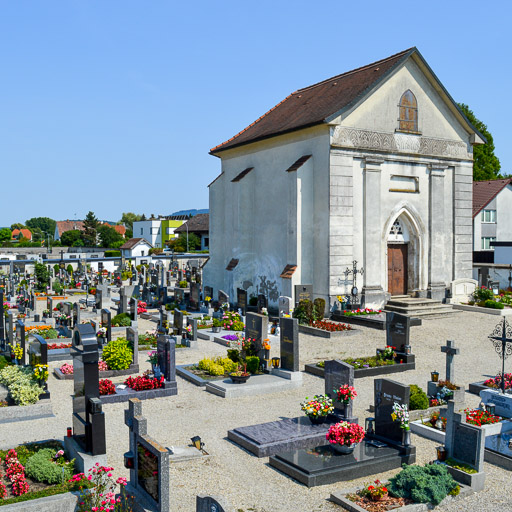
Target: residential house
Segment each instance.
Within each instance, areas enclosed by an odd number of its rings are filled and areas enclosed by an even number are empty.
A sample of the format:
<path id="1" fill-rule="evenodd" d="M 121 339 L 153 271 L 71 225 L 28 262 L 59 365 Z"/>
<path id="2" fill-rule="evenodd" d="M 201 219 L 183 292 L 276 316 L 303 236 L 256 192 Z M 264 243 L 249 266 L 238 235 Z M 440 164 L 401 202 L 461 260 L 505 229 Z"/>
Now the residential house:
<path id="1" fill-rule="evenodd" d="M 209 238 L 209 213 L 196 214 L 174 231 L 176 235 L 183 234 L 192 233 L 198 236 L 201 240 L 201 250 L 208 250 L 210 245 Z"/>
<path id="2" fill-rule="evenodd" d="M 79 220 L 67 220 L 63 221 L 57 221 L 54 236 L 54 240 L 60 240 L 63 233 L 69 231 L 73 230 L 77 230 L 84 231 L 85 230 L 84 226 L 83 221 Z"/>
<path id="3" fill-rule="evenodd" d="M 23 228 L 21 229 L 14 229 L 11 236 L 12 240 L 20 240 L 23 238 L 27 239 L 28 241 L 32 241 L 32 233 L 29 229 Z"/>
<path id="4" fill-rule="evenodd" d="M 165 248 L 165 243 L 175 237 L 175 230 L 184 223 L 188 217 L 184 215 L 180 216 L 165 216 L 153 217 L 149 219 L 141 221 L 137 221 L 133 223 L 133 236 L 145 238 L 153 247 Z"/>
<path id="5" fill-rule="evenodd" d="M 149 254 L 149 250 L 154 247 L 144 238 L 140 237 L 138 238 L 132 238 L 126 242 L 119 248 L 123 257 L 128 258 L 133 258 L 142 256 L 146 256 Z"/>

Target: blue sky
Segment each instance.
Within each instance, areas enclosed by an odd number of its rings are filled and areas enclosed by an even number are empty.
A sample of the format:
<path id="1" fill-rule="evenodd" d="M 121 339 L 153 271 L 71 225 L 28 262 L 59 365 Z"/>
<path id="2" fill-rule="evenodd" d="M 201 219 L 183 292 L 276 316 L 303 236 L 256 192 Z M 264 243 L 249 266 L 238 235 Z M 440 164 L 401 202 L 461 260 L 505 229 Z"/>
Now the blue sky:
<path id="1" fill-rule="evenodd" d="M 474 1 L 384 2 L 307 1 L 209 2 L 48 0 L 0 0 L 1 108 L 0 112 L 1 226 L 40 215 L 56 219 L 83 218 L 90 209 L 101 219 L 119 220 L 122 212 L 166 214 L 182 209 L 208 207 L 208 185 L 220 172 L 220 160 L 208 154 L 209 149 L 234 135 L 293 91 L 416 45 L 455 100 L 467 103 L 492 132 L 503 173 L 512 173 L 512 151 L 507 126 L 512 116 L 509 94 L 511 81 L 510 40 L 511 2 L 505 0 L 483 3 Z"/>

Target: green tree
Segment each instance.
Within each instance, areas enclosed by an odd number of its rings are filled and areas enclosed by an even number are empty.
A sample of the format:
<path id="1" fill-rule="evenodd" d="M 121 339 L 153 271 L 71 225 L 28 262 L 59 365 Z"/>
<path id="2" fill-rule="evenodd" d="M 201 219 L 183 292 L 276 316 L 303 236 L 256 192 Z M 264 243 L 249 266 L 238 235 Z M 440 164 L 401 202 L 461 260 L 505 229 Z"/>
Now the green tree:
<path id="1" fill-rule="evenodd" d="M 488 130 L 486 125 L 476 117 L 472 110 L 466 104 L 460 103 L 458 105 L 471 123 L 486 139 L 487 143 L 483 145 L 477 145 L 473 146 L 473 181 L 482 181 L 502 178 L 500 173 L 501 165 L 498 157 L 494 154 L 495 148 L 492 135 Z"/>
<path id="2" fill-rule="evenodd" d="M 84 220 L 83 224 L 85 229 L 82 236 L 85 246 L 91 247 L 95 247 L 97 243 L 97 231 L 99 223 L 98 219 L 96 217 L 92 211 L 89 211 Z"/>
<path id="3" fill-rule="evenodd" d="M 69 247 L 74 246 L 75 242 L 80 241 L 82 242 L 82 246 L 83 246 L 82 235 L 83 234 L 81 230 L 70 230 L 62 233 L 61 238 L 61 242 L 63 246 L 67 246 Z"/>
<path id="4" fill-rule="evenodd" d="M 187 233 L 180 233 L 178 237 L 170 240 L 167 244 L 172 249 L 177 252 L 187 252 Z M 188 247 L 189 251 L 194 250 L 199 250 L 201 247 L 201 240 L 198 236 L 193 233 L 188 233 Z"/>
<path id="5" fill-rule="evenodd" d="M 142 216 L 138 214 L 136 214 L 132 212 L 124 212 L 122 215 L 121 219 L 118 224 L 123 224 L 127 227 L 126 228 L 132 231 L 133 231 L 133 223 L 137 221 L 140 221 Z"/>
<path id="6" fill-rule="evenodd" d="M 36 217 L 26 220 L 26 225 L 32 230 L 39 228 L 42 232 L 46 232 L 52 235 L 55 233 L 56 221 L 50 218 L 46 217 Z"/>
<path id="7" fill-rule="evenodd" d="M 24 229 L 28 226 L 23 225 L 25 224 L 17 223 L 15 223 L 10 226 L 11 231 L 12 231 L 16 229 Z"/>
<path id="8" fill-rule="evenodd" d="M 46 291 L 47 286 L 49 286 L 50 280 L 50 276 L 49 271 L 47 266 L 41 263 L 35 262 L 35 272 L 36 284 L 38 291 Z"/>
<path id="9" fill-rule="evenodd" d="M 123 241 L 123 237 L 111 226 L 105 224 L 98 227 L 97 231 L 98 231 L 101 247 L 107 248 L 113 246 L 112 244 Z"/>
<path id="10" fill-rule="evenodd" d="M 0 229 L 0 242 L 9 241 L 11 240 L 12 235 L 12 231 L 8 228 L 5 227 Z"/>

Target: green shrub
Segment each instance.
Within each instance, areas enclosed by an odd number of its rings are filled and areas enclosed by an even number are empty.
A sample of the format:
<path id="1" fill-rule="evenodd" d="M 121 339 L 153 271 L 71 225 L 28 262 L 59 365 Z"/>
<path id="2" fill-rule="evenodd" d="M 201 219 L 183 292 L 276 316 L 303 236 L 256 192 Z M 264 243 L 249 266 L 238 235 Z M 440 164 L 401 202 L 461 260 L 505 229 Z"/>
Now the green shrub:
<path id="1" fill-rule="evenodd" d="M 62 285 L 57 281 L 55 281 L 52 285 L 52 290 L 57 294 L 61 294 L 63 289 Z"/>
<path id="2" fill-rule="evenodd" d="M 493 300 L 485 300 L 484 305 L 484 307 L 488 308 L 499 309 L 504 309 L 504 304 L 497 302 Z"/>
<path id="3" fill-rule="evenodd" d="M 113 317 L 111 321 L 112 326 L 129 327 L 131 326 L 131 319 L 130 314 L 126 313 L 122 313 Z"/>
<path id="4" fill-rule="evenodd" d="M 187 288 L 188 284 L 186 280 L 184 280 L 179 282 L 179 287 L 182 288 Z"/>
<path id="5" fill-rule="evenodd" d="M 31 382 L 28 383 L 23 381 L 19 381 L 14 383 L 9 386 L 9 393 L 16 405 L 23 406 L 32 405 L 37 403 L 40 395 L 44 390 L 35 383 Z"/>
<path id="6" fill-rule="evenodd" d="M 301 300 L 293 312 L 293 317 L 297 318 L 300 323 L 304 324 L 308 324 L 316 319 L 315 312 L 315 308 L 314 303 L 308 300 Z"/>
<path id="7" fill-rule="evenodd" d="M 436 506 L 458 485 L 448 472 L 445 466 L 432 464 L 424 466 L 410 465 L 403 465 L 402 471 L 395 476 L 391 478 L 388 487 L 391 493 L 399 497 L 411 499 L 417 503 L 431 503 Z"/>
<path id="8" fill-rule="evenodd" d="M 209 371 L 208 370 L 213 361 L 209 358 L 205 358 L 201 360 L 200 360 L 198 364 L 198 368 L 201 370 L 205 371 Z"/>
<path id="9" fill-rule="evenodd" d="M 326 302 L 325 299 L 321 298 L 316 298 L 314 301 L 315 316 L 317 320 L 320 320 L 324 318 L 325 314 L 325 306 Z"/>
<path id="10" fill-rule="evenodd" d="M 114 370 L 121 370 L 128 369 L 132 363 L 133 351 L 128 341 L 124 338 L 118 338 L 107 343 L 107 344 L 103 349 L 102 359 L 107 363 L 109 369 Z"/>
<path id="11" fill-rule="evenodd" d="M 73 274 L 73 266 L 70 264 L 68 264 L 66 268 L 66 270 L 71 277 Z"/>
<path id="12" fill-rule="evenodd" d="M 12 365 L 6 367 L 0 371 L 0 383 L 8 387 L 17 382 L 22 382 L 29 383 L 31 379 L 31 373 L 32 373 L 30 369 L 26 370 L 19 366 Z"/>
<path id="13" fill-rule="evenodd" d="M 209 367 L 208 372 L 209 374 L 213 376 L 217 376 L 224 375 L 225 371 L 225 369 L 222 365 L 212 362 Z"/>
<path id="14" fill-rule="evenodd" d="M 26 476 L 38 482 L 43 482 L 49 484 L 56 484 L 65 482 L 69 480 L 73 473 L 73 463 L 60 465 L 52 460 L 56 452 L 50 448 L 46 448 L 38 451 L 28 459 L 25 468 Z"/>
<path id="15" fill-rule="evenodd" d="M 229 373 L 233 371 L 236 371 L 238 366 L 236 362 L 233 361 L 228 357 L 223 358 L 219 356 L 214 359 L 215 363 L 223 366 L 225 372 Z"/>
<path id="16" fill-rule="evenodd" d="M 232 361 L 235 363 L 237 363 L 240 361 L 239 356 L 239 351 L 235 349 L 228 349 L 227 352 L 227 357 Z"/>
<path id="17" fill-rule="evenodd" d="M 106 251 L 105 252 L 105 257 L 119 257 L 121 256 L 121 252 L 116 250 L 108 250 Z"/>
<path id="18" fill-rule="evenodd" d="M 53 328 L 43 331 L 41 331 L 40 335 L 45 339 L 57 339 L 58 337 L 58 332 L 54 329 Z"/>
<path id="19" fill-rule="evenodd" d="M 415 385 L 410 385 L 410 391 L 409 410 L 421 410 L 429 408 L 429 400 L 427 395 L 419 386 Z"/>
<path id="20" fill-rule="evenodd" d="M 221 327 L 222 325 L 222 323 L 220 319 L 216 318 L 214 318 L 213 321 L 213 327 Z"/>
<path id="21" fill-rule="evenodd" d="M 258 356 L 247 356 L 246 359 L 247 371 L 252 374 L 254 374 L 258 372 L 259 368 L 259 364 L 260 360 Z"/>
<path id="22" fill-rule="evenodd" d="M 0 356 L 0 370 L 4 369 L 5 367 L 10 365 L 10 361 L 7 360 L 4 356 Z"/>
<path id="23" fill-rule="evenodd" d="M 494 295 L 491 289 L 485 287 L 475 289 L 473 296 L 475 302 L 484 302 L 487 300 L 492 300 L 494 299 Z"/>
<path id="24" fill-rule="evenodd" d="M 253 296 L 252 295 L 249 299 L 249 305 L 252 306 L 257 306 L 257 297 Z"/>

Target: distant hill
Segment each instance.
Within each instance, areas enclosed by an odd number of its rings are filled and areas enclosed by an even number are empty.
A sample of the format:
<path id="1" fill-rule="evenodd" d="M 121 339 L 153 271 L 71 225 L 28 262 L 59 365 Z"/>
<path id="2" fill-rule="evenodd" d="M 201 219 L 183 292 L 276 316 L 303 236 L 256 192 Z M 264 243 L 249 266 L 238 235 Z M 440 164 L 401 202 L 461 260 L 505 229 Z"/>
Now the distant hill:
<path id="1" fill-rule="evenodd" d="M 171 216 L 184 215 L 195 215 L 205 213 L 209 213 L 209 209 L 191 209 L 189 210 L 182 210 L 172 213 Z"/>

